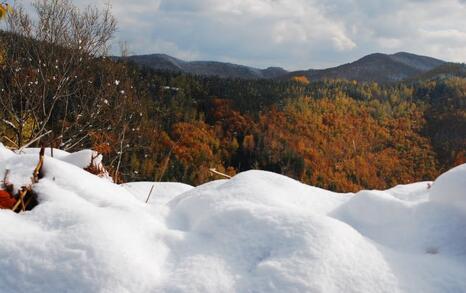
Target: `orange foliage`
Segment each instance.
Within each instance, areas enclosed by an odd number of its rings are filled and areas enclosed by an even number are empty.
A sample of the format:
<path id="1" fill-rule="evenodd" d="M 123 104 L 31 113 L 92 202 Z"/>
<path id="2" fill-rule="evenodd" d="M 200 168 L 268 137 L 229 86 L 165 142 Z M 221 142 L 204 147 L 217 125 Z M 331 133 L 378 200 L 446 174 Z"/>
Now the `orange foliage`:
<path id="1" fill-rule="evenodd" d="M 283 111 L 273 109 L 260 117 L 259 126 L 264 150 L 270 165 L 277 165 L 278 171 L 311 184 L 338 191 L 356 191 L 362 188 L 386 188 L 400 182 L 409 182 L 422 178 L 436 178 L 434 155 L 427 139 L 422 138 L 415 132 L 421 125 L 414 121 L 421 121 L 419 113 L 413 110 L 409 117 L 401 119 L 377 120 L 371 113 L 372 109 L 365 104 L 351 99 L 342 97 L 335 99 L 318 99 L 304 98 L 290 101 L 285 105 Z"/>
<path id="2" fill-rule="evenodd" d="M 12 209 L 16 203 L 18 201 L 6 191 L 0 189 L 0 209 Z"/>
<path id="3" fill-rule="evenodd" d="M 309 79 L 305 76 L 303 75 L 299 75 L 301 76 L 294 76 L 290 79 L 293 81 L 300 83 L 304 85 L 308 85 L 310 83 Z"/>

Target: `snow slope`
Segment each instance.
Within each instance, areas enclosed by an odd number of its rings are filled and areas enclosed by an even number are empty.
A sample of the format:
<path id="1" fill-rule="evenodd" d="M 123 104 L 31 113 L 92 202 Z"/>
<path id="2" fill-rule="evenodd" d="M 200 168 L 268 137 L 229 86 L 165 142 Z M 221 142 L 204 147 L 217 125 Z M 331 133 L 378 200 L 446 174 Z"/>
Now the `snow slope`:
<path id="1" fill-rule="evenodd" d="M 244 172 L 229 180 L 214 181 L 195 188 L 183 184 L 139 182 L 120 186 L 86 172 L 74 164 L 46 156 L 44 167 L 44 178 L 33 188 L 39 194 L 40 205 L 31 211 L 19 214 L 0 209 L 0 292 L 466 292 L 466 210 L 462 208 L 466 200 L 466 164 L 444 174 L 428 189 L 427 182 L 398 187 L 385 191 L 363 191 L 356 194 L 338 194 L 305 185 L 284 176 L 262 171 Z M 0 146 L 0 179 L 9 168 L 11 179 L 19 184 L 27 180 L 27 171 L 37 159 L 37 154 L 15 155 Z M 144 203 L 153 184 L 154 189 L 148 204 Z"/>

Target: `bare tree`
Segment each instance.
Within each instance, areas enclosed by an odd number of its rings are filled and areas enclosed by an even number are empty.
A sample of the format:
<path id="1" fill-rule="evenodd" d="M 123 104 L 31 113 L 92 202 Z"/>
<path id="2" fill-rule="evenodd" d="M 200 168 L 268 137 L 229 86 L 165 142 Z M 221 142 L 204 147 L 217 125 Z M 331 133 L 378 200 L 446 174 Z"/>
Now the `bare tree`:
<path id="1" fill-rule="evenodd" d="M 95 67 L 95 59 L 104 57 L 108 49 L 109 42 L 116 28 L 116 23 L 110 12 L 109 5 L 102 10 L 92 6 L 80 10 L 68 0 L 37 0 L 33 5 L 35 15 L 30 16 L 23 7 L 17 6 L 7 20 L 6 29 L 0 36 L 2 56 L 0 84 L 0 115 L 3 132 L 10 142 L 19 147 L 37 140 L 53 130 L 53 137 L 64 147 L 70 147 L 79 143 L 83 138 L 86 128 L 94 127 L 101 110 L 108 105 L 108 84 L 103 84 L 102 80 L 89 73 L 90 69 Z"/>

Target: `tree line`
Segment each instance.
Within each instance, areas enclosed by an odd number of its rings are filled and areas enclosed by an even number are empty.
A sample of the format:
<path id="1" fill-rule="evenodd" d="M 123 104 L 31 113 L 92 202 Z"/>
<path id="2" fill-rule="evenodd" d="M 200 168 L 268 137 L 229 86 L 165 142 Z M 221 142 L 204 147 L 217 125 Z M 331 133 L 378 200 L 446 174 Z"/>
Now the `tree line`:
<path id="1" fill-rule="evenodd" d="M 313 185 L 337 191 L 354 191 L 364 188 L 385 188 L 402 183 L 434 179 L 441 172 L 466 161 L 466 78 L 450 76 L 387 85 L 341 80 L 315 81 L 296 78 L 292 80 L 248 80 L 198 76 L 166 72 L 159 72 L 107 56 L 108 43 L 116 25 L 108 10 L 88 9 L 79 11 L 68 1 L 41 0 L 34 5 L 39 18 L 32 18 L 20 8 L 8 20 L 7 30 L 0 33 L 0 128 L 2 143 L 14 148 L 44 144 L 70 151 L 91 147 L 104 154 L 108 168 L 116 181 L 154 180 L 159 181 L 179 181 L 196 185 L 219 178 L 209 170 L 213 168 L 229 175 L 251 169 L 261 169 L 280 173 Z"/>

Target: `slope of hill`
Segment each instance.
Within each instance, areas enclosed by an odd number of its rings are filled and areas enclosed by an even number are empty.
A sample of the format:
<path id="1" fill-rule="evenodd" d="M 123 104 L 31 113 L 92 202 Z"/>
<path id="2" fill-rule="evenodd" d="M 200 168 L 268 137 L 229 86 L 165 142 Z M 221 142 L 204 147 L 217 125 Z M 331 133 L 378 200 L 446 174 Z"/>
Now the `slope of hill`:
<path id="1" fill-rule="evenodd" d="M 414 77 L 429 71 L 445 63 L 444 61 L 429 57 L 403 52 L 390 55 L 377 53 L 366 56 L 354 62 L 332 68 L 317 70 L 313 69 L 291 72 L 279 67 L 270 67 L 266 69 L 259 69 L 242 65 L 211 61 L 196 61 L 188 62 L 164 54 L 138 55 L 127 57 L 130 60 L 140 65 L 149 67 L 153 69 L 178 72 L 207 76 L 217 76 L 225 78 L 264 79 L 287 79 L 296 76 L 305 76 L 310 80 L 339 79 L 358 80 L 356 81 L 367 82 L 373 81 L 383 83 L 400 81 Z"/>
<path id="2" fill-rule="evenodd" d="M 412 77 L 409 81 L 418 81 L 433 80 L 437 80 L 446 79 L 452 77 L 459 77 L 466 78 L 466 64 L 454 63 L 445 63 L 439 66 L 438 66 L 433 69 L 416 76 Z"/>
<path id="3" fill-rule="evenodd" d="M 260 69 L 247 66 L 221 62 L 211 61 L 193 61 L 189 62 L 178 59 L 165 54 L 152 54 L 150 55 L 138 55 L 127 57 L 130 60 L 140 65 L 149 67 L 156 70 L 163 70 L 187 73 L 198 75 L 211 76 L 217 76 L 227 78 L 240 78 L 249 79 L 274 78 L 285 75 L 289 72 L 279 67 L 270 67 L 266 69 Z"/>
<path id="4" fill-rule="evenodd" d="M 426 72 L 435 68 L 445 63 L 444 61 L 425 56 L 421 56 L 403 52 L 390 55 L 377 53 L 366 56 L 354 62 L 331 68 L 319 70 L 312 70 L 293 72 L 289 76 L 303 75 L 312 80 L 339 79 L 355 80 L 362 82 L 369 82 L 373 81 L 381 83 L 395 82 L 404 80 Z"/>

